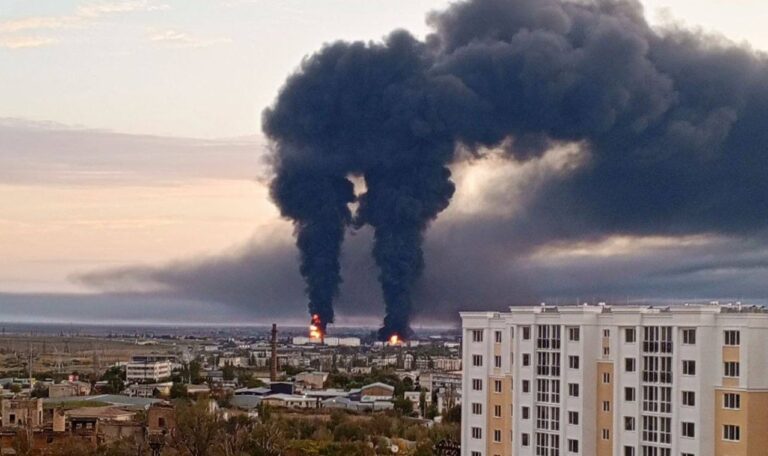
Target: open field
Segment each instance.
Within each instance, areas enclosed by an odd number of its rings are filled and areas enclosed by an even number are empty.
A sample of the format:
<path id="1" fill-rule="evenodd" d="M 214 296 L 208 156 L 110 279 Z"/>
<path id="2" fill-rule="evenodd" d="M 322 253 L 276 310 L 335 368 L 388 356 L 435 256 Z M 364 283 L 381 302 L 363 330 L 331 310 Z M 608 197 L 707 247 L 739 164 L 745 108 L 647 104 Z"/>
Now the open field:
<path id="1" fill-rule="evenodd" d="M 138 344 L 136 340 L 85 336 L 21 335 L 0 335 L 0 376 L 25 373 L 28 371 L 28 365 L 31 360 L 33 374 L 46 372 L 63 373 L 79 372 L 86 373 L 103 370 L 119 362 L 128 361 L 132 355 L 154 353 L 158 354 L 175 353 L 179 350 L 175 342 L 156 341 L 151 345 Z"/>

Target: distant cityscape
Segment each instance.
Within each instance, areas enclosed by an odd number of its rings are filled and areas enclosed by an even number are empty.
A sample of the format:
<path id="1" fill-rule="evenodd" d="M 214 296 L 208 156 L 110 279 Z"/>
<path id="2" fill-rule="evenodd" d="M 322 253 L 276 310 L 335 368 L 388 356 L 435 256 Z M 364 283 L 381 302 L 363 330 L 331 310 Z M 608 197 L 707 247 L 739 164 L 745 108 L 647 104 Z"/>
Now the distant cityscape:
<path id="1" fill-rule="evenodd" d="M 462 398 L 461 338 L 458 334 L 426 334 L 412 340 L 393 343 L 377 341 L 372 331 L 334 329 L 334 336 L 326 336 L 322 342 L 314 340 L 298 328 L 272 329 L 143 328 L 5 325 L 0 338 L 0 384 L 3 388 L 0 450 L 9 451 L 17 446 L 21 434 L 30 435 L 34 447 L 49 448 L 56 442 L 77 439 L 95 449 L 129 440 L 136 449 L 152 440 L 166 448 L 173 447 L 175 405 L 182 398 L 208 402 L 207 412 L 226 423 L 239 416 L 258 421 L 266 407 L 278 414 L 296 410 L 307 416 L 326 416 L 335 411 L 371 417 L 378 414 L 409 417 L 428 429 L 451 415 L 457 422 Z M 387 446 L 415 447 L 420 442 L 403 437 Z"/>

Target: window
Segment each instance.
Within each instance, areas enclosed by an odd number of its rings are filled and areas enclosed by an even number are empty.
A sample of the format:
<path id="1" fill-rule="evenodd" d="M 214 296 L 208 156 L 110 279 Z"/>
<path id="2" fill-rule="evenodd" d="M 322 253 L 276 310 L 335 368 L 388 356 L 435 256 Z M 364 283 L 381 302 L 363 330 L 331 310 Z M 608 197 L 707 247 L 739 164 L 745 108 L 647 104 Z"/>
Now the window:
<path id="1" fill-rule="evenodd" d="M 695 345 L 696 343 L 696 329 L 694 328 L 687 328 L 682 330 L 683 340 L 683 344 L 686 345 Z"/>
<path id="2" fill-rule="evenodd" d="M 634 358 L 625 358 L 625 371 L 628 372 L 635 372 L 636 370 L 636 359 Z"/>
<path id="3" fill-rule="evenodd" d="M 525 406 L 524 405 L 521 409 L 521 415 L 522 419 L 526 420 L 529 419 L 530 415 L 530 411 L 529 407 Z"/>
<path id="4" fill-rule="evenodd" d="M 501 442 L 501 430 L 495 428 L 494 433 L 493 441 L 499 443 L 497 442 Z"/>
<path id="5" fill-rule="evenodd" d="M 736 393 L 725 393 L 723 397 L 723 408 L 728 409 L 740 409 L 740 394 Z"/>
<path id="6" fill-rule="evenodd" d="M 609 429 L 602 429 L 602 439 L 605 440 L 609 440 L 610 438 L 610 433 Z"/>
<path id="7" fill-rule="evenodd" d="M 483 364 L 483 359 L 482 355 L 478 355 L 476 354 L 472 356 L 472 365 L 476 367 L 481 367 Z"/>
<path id="8" fill-rule="evenodd" d="M 494 408 L 494 417 L 499 418 L 500 418 L 502 413 L 502 409 L 501 405 L 495 405 Z"/>
<path id="9" fill-rule="evenodd" d="M 625 446 L 624 449 L 624 456 L 635 456 L 635 448 L 630 446 Z"/>
<path id="10" fill-rule="evenodd" d="M 530 391 L 530 381 L 528 380 L 523 380 L 522 383 L 522 392 L 525 393 L 529 393 Z"/>
<path id="11" fill-rule="evenodd" d="M 569 396 L 574 397 L 578 397 L 579 395 L 579 384 L 573 383 L 569 383 L 568 386 Z"/>
<path id="12" fill-rule="evenodd" d="M 634 431 L 635 429 L 635 418 L 630 416 L 625 416 L 624 419 L 624 429 L 627 431 Z"/>
<path id="13" fill-rule="evenodd" d="M 526 353 L 524 353 L 523 356 L 523 363 L 522 361 L 523 366 L 529 366 L 530 364 L 530 354 Z"/>
<path id="14" fill-rule="evenodd" d="M 610 348 L 606 346 L 607 347 L 603 347 L 602 351 L 604 356 L 609 356 L 610 354 Z"/>
<path id="15" fill-rule="evenodd" d="M 579 412 L 575 411 L 569 411 L 568 414 L 568 424 L 573 425 L 578 425 L 579 423 Z"/>
<path id="16" fill-rule="evenodd" d="M 737 425 L 723 425 L 723 440 L 732 441 L 740 441 L 740 427 Z"/>
<path id="17" fill-rule="evenodd" d="M 610 406 L 610 401 L 603 401 L 602 404 L 602 410 L 605 412 L 610 412 L 611 407 Z"/>
<path id="18" fill-rule="evenodd" d="M 724 342 L 726 346 L 740 346 L 740 331 L 736 330 L 725 330 L 724 333 Z"/>
<path id="19" fill-rule="evenodd" d="M 161 428 L 165 428 L 166 426 L 166 421 L 164 417 L 159 417 L 158 420 L 158 426 Z"/>
<path id="20" fill-rule="evenodd" d="M 482 391 L 482 379 L 480 379 L 474 378 L 476 379 L 472 379 L 472 390 L 477 391 Z"/>
<path id="21" fill-rule="evenodd" d="M 610 337 L 610 330 L 608 329 L 604 329 L 603 332 L 603 337 L 607 338 Z"/>
<path id="22" fill-rule="evenodd" d="M 682 404 L 685 406 L 695 406 L 695 392 L 693 391 L 683 391 L 682 394 Z"/>
<path id="23" fill-rule="evenodd" d="M 530 340 L 531 336 L 531 329 L 529 326 L 526 326 L 522 327 L 522 339 L 525 340 Z"/>
<path id="24" fill-rule="evenodd" d="M 611 381 L 611 377 L 610 373 L 606 372 L 604 372 L 602 376 L 602 382 L 605 384 L 609 384 Z"/>
<path id="25" fill-rule="evenodd" d="M 580 340 L 580 328 L 578 327 L 571 327 L 569 328 L 568 329 L 568 333 L 569 341 L 573 341 L 576 342 Z"/>
<path id="26" fill-rule="evenodd" d="M 471 435 L 473 439 L 481 439 L 482 437 L 482 429 L 479 427 L 472 427 L 471 430 Z"/>
<path id="27" fill-rule="evenodd" d="M 682 422 L 682 434 L 684 437 L 688 437 L 692 438 L 695 437 L 695 426 L 693 422 Z"/>
<path id="28" fill-rule="evenodd" d="M 502 332 L 500 331 L 495 331 L 494 335 L 495 339 L 495 343 L 502 343 Z"/>
<path id="29" fill-rule="evenodd" d="M 471 407 L 472 413 L 472 414 L 477 415 L 481 415 L 482 413 L 482 404 L 480 403 L 472 403 Z"/>
<path id="30" fill-rule="evenodd" d="M 691 360 L 683 360 L 682 363 L 683 371 L 683 375 L 687 375 L 692 376 L 696 374 L 696 365 L 695 361 Z"/>
<path id="31" fill-rule="evenodd" d="M 579 369 L 579 357 L 577 356 L 572 355 L 568 357 L 569 359 L 569 368 L 574 369 Z"/>
<path id="32" fill-rule="evenodd" d="M 471 454 L 471 456 L 482 456 L 482 453 L 479 451 L 472 451 Z"/>
<path id="33" fill-rule="evenodd" d="M 571 453 L 578 453 L 579 451 L 579 444 L 578 440 L 572 439 L 568 439 L 568 451 Z"/>
<path id="34" fill-rule="evenodd" d="M 724 362 L 724 376 L 734 378 L 739 377 L 740 366 L 739 362 Z"/>
<path id="35" fill-rule="evenodd" d="M 496 355 L 494 358 L 494 364 L 495 368 L 501 368 L 502 366 L 502 358 L 500 355 Z"/>
<path id="36" fill-rule="evenodd" d="M 502 381 L 500 380 L 494 380 L 494 392 L 497 393 L 501 393 L 502 391 Z"/>
<path id="37" fill-rule="evenodd" d="M 624 332 L 625 338 L 625 343 L 635 343 L 636 341 L 636 332 L 635 328 L 625 328 Z"/>
<path id="38" fill-rule="evenodd" d="M 484 331 L 482 330 L 472 330 L 472 341 L 475 342 L 483 342 L 483 335 Z"/>
<path id="39" fill-rule="evenodd" d="M 636 391 L 634 387 L 625 387 L 624 401 L 632 402 L 636 400 Z"/>
<path id="40" fill-rule="evenodd" d="M 521 434 L 521 445 L 525 447 L 529 446 L 530 442 L 529 440 L 530 440 L 529 434 L 525 433 Z"/>

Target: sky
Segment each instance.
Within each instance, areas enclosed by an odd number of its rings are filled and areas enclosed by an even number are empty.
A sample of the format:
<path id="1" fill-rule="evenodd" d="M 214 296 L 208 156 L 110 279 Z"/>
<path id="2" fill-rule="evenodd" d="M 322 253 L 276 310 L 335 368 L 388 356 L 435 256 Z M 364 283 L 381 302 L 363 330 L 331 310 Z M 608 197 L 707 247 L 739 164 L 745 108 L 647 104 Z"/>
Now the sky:
<path id="1" fill-rule="evenodd" d="M 0 320 L 121 320 L 258 321 L 286 302 L 281 318 L 306 318 L 290 223 L 281 219 L 268 197 L 268 144 L 261 133 L 261 111 L 272 103 L 284 81 L 308 55 L 334 40 L 378 40 L 393 29 L 404 28 L 422 39 L 429 31 L 424 15 L 451 3 L 443 0 L 0 0 L 0 79 Z M 570 152 L 556 151 L 533 163 L 469 162 L 455 168 L 457 192 L 450 208 L 442 214 L 427 237 L 427 270 L 419 293 L 423 300 L 444 301 L 458 297 L 469 307 L 483 309 L 501 283 L 511 304 L 546 299 L 567 302 L 623 297 L 629 301 L 665 297 L 672 299 L 763 299 L 768 293 L 762 285 L 768 251 L 762 242 L 713 234 L 614 236 L 542 245 L 513 262 L 505 252 L 520 247 L 506 235 L 488 233 L 503 249 L 485 247 L 468 238 L 482 219 L 510 220 L 536 175 L 558 172 Z M 768 50 L 768 35 L 759 19 L 768 17 L 768 3 L 748 0 L 645 0 L 646 18 L 657 26 L 699 28 L 757 50 Z M 365 230 L 349 237 L 343 262 L 352 279 L 345 282 L 340 309 L 343 321 L 355 322 L 368 316 L 354 312 L 358 301 L 378 301 L 375 268 L 368 256 L 371 233 Z M 496 275 L 466 284 L 461 268 L 444 266 L 497 260 Z M 515 191 L 499 194 L 497 182 L 519 181 Z M 458 244 L 474 247 L 474 258 L 464 249 L 446 247 Z M 714 259 L 725 257 L 729 264 L 712 266 Z M 222 275 L 233 281 L 221 284 Z"/>

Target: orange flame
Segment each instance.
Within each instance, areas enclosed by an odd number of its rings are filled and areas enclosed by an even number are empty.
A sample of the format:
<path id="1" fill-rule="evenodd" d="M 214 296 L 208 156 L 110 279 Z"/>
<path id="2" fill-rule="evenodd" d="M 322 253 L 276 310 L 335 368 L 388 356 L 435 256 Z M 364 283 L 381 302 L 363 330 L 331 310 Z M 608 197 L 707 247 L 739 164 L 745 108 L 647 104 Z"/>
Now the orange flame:
<path id="1" fill-rule="evenodd" d="M 390 338 L 389 340 L 389 344 L 392 345 L 399 345 L 401 342 L 399 337 L 397 334 L 393 334 Z"/>
<path id="2" fill-rule="evenodd" d="M 319 315 L 315 314 L 312 317 L 311 322 L 309 328 L 309 335 L 311 340 L 318 341 L 323 341 L 324 335 L 321 329 L 321 321 Z"/>

